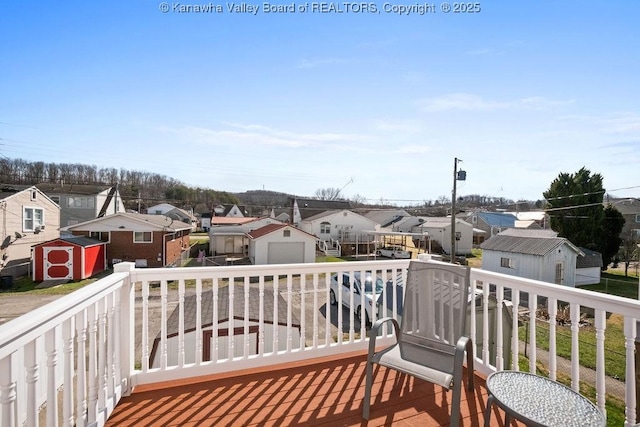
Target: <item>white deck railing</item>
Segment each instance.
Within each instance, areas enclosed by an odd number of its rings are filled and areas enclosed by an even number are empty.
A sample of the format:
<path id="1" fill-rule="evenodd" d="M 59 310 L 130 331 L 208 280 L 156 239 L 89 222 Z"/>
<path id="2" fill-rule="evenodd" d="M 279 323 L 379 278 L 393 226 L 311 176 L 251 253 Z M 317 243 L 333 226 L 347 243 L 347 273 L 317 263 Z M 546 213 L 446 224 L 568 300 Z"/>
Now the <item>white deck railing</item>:
<path id="1" fill-rule="evenodd" d="M 157 269 L 136 269 L 130 262 L 117 265 L 114 274 L 0 327 L 0 422 L 2 426 L 33 425 L 103 425 L 122 395 L 137 385 L 263 366 L 366 349 L 368 344 L 366 325 L 341 304 L 346 297 L 351 306 L 367 303 L 366 296 L 337 292 L 337 305 L 330 305 L 331 277 L 336 273 L 365 275 L 370 271 L 394 287 L 403 285 L 409 260 L 335 263 Z M 633 300 L 473 269 L 471 276 L 476 298 L 468 320 L 472 339 L 476 344 L 476 369 L 484 374 L 501 369 L 518 369 L 521 342 L 526 338 L 531 370 L 535 371 L 537 359 L 536 322 L 530 322 L 527 337 L 519 335 L 518 313 L 528 308 L 533 313 L 542 304 L 554 320 L 561 301 L 570 305 L 572 341 L 571 371 L 572 387 L 577 390 L 580 381 L 591 382 L 597 393 L 596 404 L 605 413 L 605 396 L 609 392 L 605 375 L 606 313 L 620 314 L 624 319 L 626 378 L 624 397 L 626 408 L 626 425 L 635 425 L 636 417 L 634 348 L 637 320 L 640 316 L 640 302 Z M 578 329 L 580 309 L 593 310 L 597 357 L 595 380 L 580 377 Z M 555 322 L 549 321 L 549 376 L 555 380 L 558 370 L 555 342 Z M 372 311 L 373 320 L 380 315 L 397 315 L 399 293 L 393 292 L 390 297 L 381 299 L 381 312 Z M 392 341 L 389 329 L 381 340 Z"/>

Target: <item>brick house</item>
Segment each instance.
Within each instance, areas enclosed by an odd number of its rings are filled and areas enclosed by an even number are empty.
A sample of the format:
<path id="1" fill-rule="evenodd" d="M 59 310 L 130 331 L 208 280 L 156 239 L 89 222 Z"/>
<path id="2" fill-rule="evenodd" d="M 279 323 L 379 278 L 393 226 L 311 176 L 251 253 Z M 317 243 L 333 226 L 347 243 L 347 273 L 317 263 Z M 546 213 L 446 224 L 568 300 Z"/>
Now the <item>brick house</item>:
<path id="1" fill-rule="evenodd" d="M 132 213 L 119 213 L 63 228 L 63 230 L 77 236 L 85 236 L 107 242 L 107 260 L 110 265 L 123 261 L 135 262 L 137 267 L 163 267 L 171 265 L 178 265 L 184 252 L 189 250 L 189 238 L 191 231 L 191 225 L 162 215 L 152 215 Z"/>

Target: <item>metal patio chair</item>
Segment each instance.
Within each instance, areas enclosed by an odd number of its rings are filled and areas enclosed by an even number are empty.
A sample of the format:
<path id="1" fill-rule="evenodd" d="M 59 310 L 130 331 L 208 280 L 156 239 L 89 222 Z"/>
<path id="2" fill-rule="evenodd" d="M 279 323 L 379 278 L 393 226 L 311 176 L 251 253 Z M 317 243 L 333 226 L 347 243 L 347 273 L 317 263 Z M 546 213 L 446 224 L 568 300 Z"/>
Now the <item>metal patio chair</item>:
<path id="1" fill-rule="evenodd" d="M 473 391 L 473 378 L 474 374 L 472 344 L 471 339 L 465 335 L 465 330 L 470 278 L 470 271 L 468 267 L 433 261 L 411 261 L 408 272 L 403 312 L 400 327 L 396 320 L 389 317 L 377 320 L 371 329 L 366 372 L 366 385 L 363 412 L 363 419 L 369 418 L 374 363 L 384 366 L 441 386 L 448 390 L 453 390 L 451 414 L 451 426 L 458 426 L 460 422 L 460 406 L 464 356 L 466 350 L 468 375 L 467 384 L 468 390 Z M 376 353 L 376 339 L 385 322 L 392 322 L 395 331 L 396 343 Z"/>

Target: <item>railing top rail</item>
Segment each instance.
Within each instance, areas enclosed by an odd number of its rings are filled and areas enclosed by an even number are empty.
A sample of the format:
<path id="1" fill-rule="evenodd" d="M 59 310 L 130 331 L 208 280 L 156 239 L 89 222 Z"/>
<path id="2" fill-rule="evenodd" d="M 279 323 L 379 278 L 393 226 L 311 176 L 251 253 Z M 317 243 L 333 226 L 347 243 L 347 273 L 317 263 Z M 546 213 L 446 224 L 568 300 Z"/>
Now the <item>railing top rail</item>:
<path id="1" fill-rule="evenodd" d="M 569 287 L 531 279 L 518 277 L 500 273 L 471 268 L 471 280 L 498 285 L 508 288 L 514 288 L 518 290 L 573 303 L 577 303 L 584 306 L 602 309 L 606 311 L 617 313 L 632 317 L 640 318 L 640 301 L 638 300 L 577 288 Z"/>
<path id="2" fill-rule="evenodd" d="M 128 274 L 124 273 L 114 273 L 34 310 L 16 319 L 10 321 L 0 326 L 0 359 L 11 354 L 27 343 L 80 312 L 84 309 L 120 287 Z"/>

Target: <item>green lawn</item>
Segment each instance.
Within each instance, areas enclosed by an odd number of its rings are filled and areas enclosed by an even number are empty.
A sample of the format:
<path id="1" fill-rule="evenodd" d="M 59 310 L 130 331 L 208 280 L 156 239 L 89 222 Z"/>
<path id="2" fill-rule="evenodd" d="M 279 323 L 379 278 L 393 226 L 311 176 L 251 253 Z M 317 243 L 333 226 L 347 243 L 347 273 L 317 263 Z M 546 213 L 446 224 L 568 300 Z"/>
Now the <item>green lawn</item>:
<path id="1" fill-rule="evenodd" d="M 601 275 L 601 281 L 599 284 L 582 286 L 579 288 L 583 289 L 615 295 L 634 299 L 638 299 L 638 277 L 633 275 L 625 276 L 623 274 L 611 272 L 603 272 Z"/>

